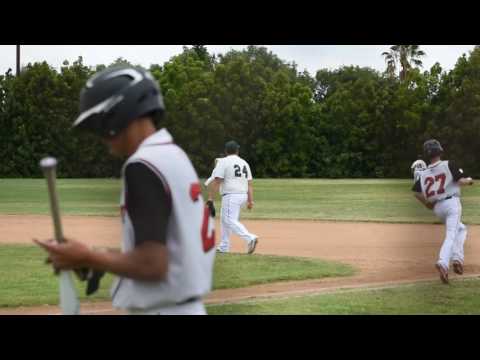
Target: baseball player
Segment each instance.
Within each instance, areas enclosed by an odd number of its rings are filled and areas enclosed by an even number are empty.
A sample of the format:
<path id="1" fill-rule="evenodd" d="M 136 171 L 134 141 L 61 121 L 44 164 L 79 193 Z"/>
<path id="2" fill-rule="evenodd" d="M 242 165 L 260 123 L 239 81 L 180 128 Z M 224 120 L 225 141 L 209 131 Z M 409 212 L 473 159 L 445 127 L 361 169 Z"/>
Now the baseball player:
<path id="1" fill-rule="evenodd" d="M 122 172 L 121 212 L 123 232 L 122 251 L 117 253 L 95 251 L 77 241 L 69 240 L 64 244 L 58 244 L 47 241 L 35 241 L 49 253 L 49 259 L 56 269 L 69 269 L 88 268 L 105 271 L 118 275 L 111 292 L 114 307 L 124 309 L 131 314 L 206 314 L 202 298 L 211 290 L 213 265 L 215 253 L 214 221 L 203 201 L 199 179 L 188 157 L 180 147 L 174 144 L 172 137 L 166 129 L 157 131 L 154 125 L 154 117 L 164 113 L 164 102 L 158 85 L 150 73 L 134 67 L 117 67 L 101 71 L 88 80 L 80 96 L 80 114 L 74 123 L 74 127 L 92 132 L 100 136 L 114 155 L 127 157 Z"/>
<path id="2" fill-rule="evenodd" d="M 446 229 L 446 233 L 436 266 L 438 272 L 443 283 L 448 283 L 448 274 L 450 263 L 452 264 L 454 272 L 458 274 L 463 274 L 464 256 L 464 244 L 467 234 L 467 228 L 461 221 L 462 209 L 460 198 L 460 187 L 473 184 L 472 178 L 465 175 L 462 169 L 457 166 L 454 162 L 446 160 L 442 161 L 440 157 L 443 152 L 442 145 L 436 140 L 432 139 L 425 142 L 423 146 L 425 157 L 429 162 L 427 169 L 421 172 L 419 178 L 415 183 L 412 189 L 415 193 L 415 197 L 428 208 L 433 210 L 435 214 L 445 225 Z"/>
<path id="3" fill-rule="evenodd" d="M 229 252 L 230 246 L 230 235 L 234 233 L 246 241 L 247 245 L 247 253 L 252 255 L 258 243 L 258 236 L 249 232 L 246 228 L 239 220 L 241 208 L 247 204 L 247 208 L 250 210 L 254 207 L 253 194 L 252 175 L 250 167 L 246 161 L 239 157 L 239 145 L 234 141 L 228 141 L 225 146 L 226 157 L 219 161 L 212 174 L 214 180 L 209 187 L 209 195 L 207 203 L 210 209 L 211 213 L 215 213 L 213 202 L 215 195 L 219 190 L 222 197 L 221 214 L 221 242 L 217 249 L 218 252 L 223 253 Z"/>
<path id="4" fill-rule="evenodd" d="M 411 166 L 412 176 L 413 174 L 414 184 L 420 177 L 420 175 L 421 171 L 425 170 L 427 167 L 426 163 L 422 160 L 420 159 L 415 161 L 414 161 Z"/>

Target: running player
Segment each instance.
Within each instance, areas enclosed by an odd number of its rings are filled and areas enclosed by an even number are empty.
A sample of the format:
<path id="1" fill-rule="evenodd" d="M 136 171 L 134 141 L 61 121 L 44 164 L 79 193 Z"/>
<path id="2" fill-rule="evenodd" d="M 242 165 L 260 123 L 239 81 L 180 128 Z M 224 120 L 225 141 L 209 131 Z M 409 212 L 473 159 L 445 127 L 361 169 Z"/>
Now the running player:
<path id="1" fill-rule="evenodd" d="M 471 177 L 467 177 L 461 168 L 451 161 L 446 160 L 442 161 L 440 157 L 443 152 L 441 144 L 436 140 L 432 139 L 424 142 L 424 151 L 425 157 L 429 162 L 427 169 L 421 172 L 419 177 L 412 189 L 415 193 L 415 197 L 428 208 L 433 210 L 435 214 L 445 225 L 446 229 L 446 233 L 436 266 L 438 272 L 443 283 L 448 283 L 448 273 L 451 262 L 454 272 L 458 274 L 463 274 L 464 258 L 464 244 L 467 234 L 467 228 L 461 221 L 462 209 L 460 198 L 460 187 L 466 185 L 472 185 L 473 181 Z"/>

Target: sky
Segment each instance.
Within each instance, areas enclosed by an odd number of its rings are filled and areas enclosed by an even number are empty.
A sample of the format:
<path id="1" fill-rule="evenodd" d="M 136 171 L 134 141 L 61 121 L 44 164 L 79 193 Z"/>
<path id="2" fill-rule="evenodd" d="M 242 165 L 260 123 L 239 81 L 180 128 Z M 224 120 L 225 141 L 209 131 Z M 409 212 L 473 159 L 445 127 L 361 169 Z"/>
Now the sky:
<path id="1" fill-rule="evenodd" d="M 21 63 L 25 65 L 30 62 L 45 61 L 55 68 L 59 69 L 65 59 L 71 63 L 81 55 L 85 64 L 91 66 L 102 64 L 108 65 L 120 56 L 134 64 L 147 67 L 152 64 L 162 64 L 174 56 L 182 52 L 182 45 L 21 45 L 22 54 Z M 299 71 L 307 70 L 310 74 L 314 75 L 316 71 L 323 68 L 334 69 L 344 65 L 368 66 L 380 71 L 385 70 L 385 62 L 380 53 L 388 50 L 390 45 L 263 45 L 276 54 L 284 61 L 297 63 Z M 422 59 L 425 69 L 429 69 L 435 62 L 439 62 L 444 70 L 449 70 L 453 68 L 458 58 L 464 53 L 468 54 L 474 47 L 474 45 L 420 45 L 421 49 L 428 55 Z M 10 67 L 15 73 L 16 63 L 16 54 L 15 45 L 0 45 L 0 74 L 5 73 Z M 225 53 L 231 49 L 240 50 L 246 47 L 246 45 L 206 45 L 210 53 Z"/>

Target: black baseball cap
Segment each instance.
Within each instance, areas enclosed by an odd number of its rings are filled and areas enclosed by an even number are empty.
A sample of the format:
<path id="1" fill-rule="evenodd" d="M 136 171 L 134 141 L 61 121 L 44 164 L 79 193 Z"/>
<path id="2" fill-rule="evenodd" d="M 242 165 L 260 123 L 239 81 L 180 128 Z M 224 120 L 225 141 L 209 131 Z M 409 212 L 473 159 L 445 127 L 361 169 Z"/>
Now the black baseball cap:
<path id="1" fill-rule="evenodd" d="M 230 141 L 228 141 L 225 145 L 225 151 L 227 154 L 231 154 L 237 152 L 240 148 L 240 146 L 236 141 L 232 140 Z"/>

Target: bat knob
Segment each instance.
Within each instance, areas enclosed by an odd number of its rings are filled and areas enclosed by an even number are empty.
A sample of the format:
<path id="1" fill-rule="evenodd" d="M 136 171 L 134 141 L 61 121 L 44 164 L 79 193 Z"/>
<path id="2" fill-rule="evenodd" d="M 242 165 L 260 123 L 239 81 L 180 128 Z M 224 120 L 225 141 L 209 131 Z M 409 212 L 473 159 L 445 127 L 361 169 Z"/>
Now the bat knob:
<path id="1" fill-rule="evenodd" d="M 44 157 L 40 162 L 40 166 L 43 168 L 52 168 L 56 166 L 57 165 L 57 161 L 56 158 L 52 157 Z"/>

